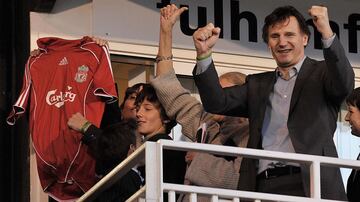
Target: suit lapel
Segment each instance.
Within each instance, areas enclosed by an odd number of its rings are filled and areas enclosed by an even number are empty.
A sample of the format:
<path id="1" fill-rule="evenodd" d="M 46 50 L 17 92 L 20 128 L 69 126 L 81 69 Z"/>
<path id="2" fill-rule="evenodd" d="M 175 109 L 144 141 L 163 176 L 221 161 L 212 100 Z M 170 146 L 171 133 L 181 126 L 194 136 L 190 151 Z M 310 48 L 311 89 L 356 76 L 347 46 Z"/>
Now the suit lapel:
<path id="1" fill-rule="evenodd" d="M 273 91 L 275 82 L 276 82 L 276 72 L 274 71 L 275 72 L 270 72 L 270 76 L 269 76 L 262 78 L 261 79 L 259 92 L 263 92 L 263 94 L 261 96 L 262 103 L 267 103 L 269 100 L 270 93 Z M 263 89 L 265 90 L 262 90 Z M 265 107 L 266 109 L 266 106 Z"/>
<path id="2" fill-rule="evenodd" d="M 291 98 L 289 113 L 289 117 L 293 111 L 293 110 L 297 103 L 301 92 L 305 83 L 312 71 L 311 70 L 313 69 L 313 65 L 310 58 L 307 57 L 303 63 L 299 73 L 298 74 L 293 91 Z"/>
<path id="3" fill-rule="evenodd" d="M 260 94 L 260 103 L 258 104 L 259 108 L 259 113 L 260 121 L 258 125 L 259 134 L 261 134 L 261 132 L 260 132 L 262 127 L 265 114 L 265 111 L 269 101 L 270 93 L 273 91 L 275 82 L 276 82 L 276 71 L 272 72 L 269 72 L 269 75 L 262 78 L 261 78 L 259 91 L 257 92 L 261 93 L 262 91 L 262 94 Z"/>

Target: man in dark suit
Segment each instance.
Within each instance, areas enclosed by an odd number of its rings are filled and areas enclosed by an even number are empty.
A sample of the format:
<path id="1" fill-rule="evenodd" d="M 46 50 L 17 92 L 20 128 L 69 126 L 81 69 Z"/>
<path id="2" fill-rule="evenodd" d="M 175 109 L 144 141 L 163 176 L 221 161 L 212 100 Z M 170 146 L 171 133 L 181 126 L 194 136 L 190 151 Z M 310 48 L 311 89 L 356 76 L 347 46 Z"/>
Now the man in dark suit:
<path id="1" fill-rule="evenodd" d="M 263 39 L 267 44 L 277 64 L 276 71 L 262 73 L 248 76 L 246 85 L 222 89 L 218 81 L 218 77 L 211 56 L 211 51 L 219 37 L 220 29 L 214 27 L 211 23 L 195 32 L 193 36 L 194 43 L 197 53 L 197 64 L 193 73 L 205 109 L 211 113 L 248 117 L 250 122 L 250 138 L 248 144 L 248 148 L 337 157 L 337 152 L 333 140 L 333 135 L 336 128 L 337 115 L 342 102 L 354 87 L 354 72 L 338 39 L 331 29 L 326 7 L 320 6 L 312 6 L 308 11 L 316 28 L 322 35 L 325 61 L 317 61 L 305 56 L 304 50 L 310 36 L 310 32 L 303 16 L 294 8 L 290 6 L 284 6 L 276 9 L 266 17 L 263 29 Z M 241 190 L 246 190 L 290 195 L 305 196 L 310 196 L 310 176 L 308 166 L 291 162 L 282 162 L 250 159 L 246 158 L 242 162 L 238 187 Z M 327 167 L 321 167 L 321 198 L 347 200 L 339 169 Z"/>
<path id="2" fill-rule="evenodd" d="M 359 87 L 355 89 L 354 89 L 351 94 L 347 97 L 346 101 L 348 108 L 348 112 L 346 115 L 345 120 L 349 122 L 351 129 L 351 133 L 356 136 L 360 137 L 360 89 Z M 352 202 L 355 202 L 360 201 L 360 173 L 359 169 L 353 169 L 348 179 L 347 184 L 347 192 L 348 200 Z M 358 160 L 360 160 L 360 153 L 357 159 Z"/>

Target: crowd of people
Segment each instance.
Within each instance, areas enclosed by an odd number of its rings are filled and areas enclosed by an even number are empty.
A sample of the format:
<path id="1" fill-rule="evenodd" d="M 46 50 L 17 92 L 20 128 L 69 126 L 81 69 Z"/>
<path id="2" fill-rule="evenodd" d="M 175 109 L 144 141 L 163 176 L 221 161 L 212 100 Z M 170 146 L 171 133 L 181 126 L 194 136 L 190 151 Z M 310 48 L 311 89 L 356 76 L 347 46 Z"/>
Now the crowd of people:
<path id="1" fill-rule="evenodd" d="M 310 37 L 310 32 L 303 15 L 292 6 L 278 7 L 265 18 L 262 37 L 277 64 L 276 70 L 247 76 L 238 72 L 230 72 L 218 77 L 212 57 L 212 51 L 222 31 L 211 23 L 195 31 L 193 38 L 196 54 L 196 65 L 193 72 L 196 85 L 199 91 L 202 103 L 192 96 L 180 83 L 174 71 L 172 57 L 172 36 L 173 26 L 187 7 L 178 8 L 172 4 L 160 9 L 160 34 L 155 78 L 148 84 L 140 83 L 128 88 L 125 93 L 125 97 L 119 108 L 117 102 L 106 105 L 103 121 L 100 128 L 93 125 L 79 113 L 74 114 L 68 121 L 68 126 L 84 134 L 82 139 L 96 160 L 96 172 L 99 177 L 104 176 L 136 149 L 135 148 L 146 141 L 157 141 L 161 139 L 171 139 L 169 133 L 176 124 L 182 125 L 182 134 L 194 142 L 285 152 L 337 157 L 337 152 L 333 139 L 340 106 L 345 100 L 348 105 L 348 113 L 345 120 L 350 123 L 353 135 L 360 136 L 360 88 L 354 90 L 354 72 L 338 38 L 330 26 L 327 8 L 323 6 L 312 6 L 308 11 L 317 30 L 322 36 L 324 60 L 318 61 L 306 56 L 304 51 Z M 282 162 L 270 160 L 260 160 L 240 157 L 234 158 L 203 153 L 165 150 L 163 160 L 164 182 L 250 191 L 310 197 L 310 171 L 308 165 L 291 162 Z M 359 201 L 360 179 L 357 170 L 353 170 L 347 184 L 347 193 L 345 191 L 339 168 L 321 166 L 321 197 L 325 199 Z M 145 182 L 145 170 L 143 164 L 131 170 L 118 182 L 98 197 L 97 201 L 123 201 L 137 191 Z M 177 195 L 177 201 L 189 201 L 187 194 Z M 209 196 L 199 195 L 197 201 L 210 201 Z M 103 40 L 95 39 L 101 45 Z M 168 200 L 165 193 L 164 200 Z"/>

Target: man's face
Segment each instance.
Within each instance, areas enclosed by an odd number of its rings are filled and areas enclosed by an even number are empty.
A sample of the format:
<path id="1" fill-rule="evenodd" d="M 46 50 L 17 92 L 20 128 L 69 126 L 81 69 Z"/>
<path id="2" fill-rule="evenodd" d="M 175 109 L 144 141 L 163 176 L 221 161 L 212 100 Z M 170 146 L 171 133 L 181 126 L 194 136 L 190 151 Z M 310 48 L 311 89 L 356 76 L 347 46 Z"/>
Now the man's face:
<path id="1" fill-rule="evenodd" d="M 269 27 L 268 42 L 268 46 L 273 56 L 277 63 L 278 67 L 283 68 L 293 67 L 296 64 L 304 57 L 304 48 L 307 44 L 308 36 L 301 31 L 298 22 L 295 17 L 292 16 L 287 19 L 274 25 Z"/>
<path id="2" fill-rule="evenodd" d="M 360 138 L 360 110 L 355 106 L 348 105 L 348 111 L 345 117 L 345 120 L 349 122 L 351 129 L 351 133 L 356 136 L 359 136 Z"/>

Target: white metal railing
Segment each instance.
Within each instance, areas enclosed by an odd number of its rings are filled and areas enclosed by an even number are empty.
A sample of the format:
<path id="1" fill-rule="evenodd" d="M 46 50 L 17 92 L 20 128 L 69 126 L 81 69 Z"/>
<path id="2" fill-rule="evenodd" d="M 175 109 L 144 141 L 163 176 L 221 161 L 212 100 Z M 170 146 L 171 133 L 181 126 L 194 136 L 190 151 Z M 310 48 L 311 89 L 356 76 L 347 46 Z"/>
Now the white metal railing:
<path id="1" fill-rule="evenodd" d="M 274 201 L 301 202 L 317 202 L 336 201 L 321 199 L 320 178 L 320 166 L 325 166 L 349 168 L 360 168 L 360 161 L 350 160 L 311 155 L 260 150 L 227 146 L 206 144 L 183 142 L 176 142 L 169 140 L 162 140 L 158 142 L 147 142 L 136 150 L 136 151 L 104 177 L 77 201 L 92 201 L 100 193 L 118 180 L 133 167 L 142 162 L 145 156 L 146 180 L 146 185 L 126 201 L 162 202 L 163 192 L 168 192 L 169 202 L 175 202 L 175 193 L 183 193 L 190 194 L 190 201 L 196 202 L 197 194 L 208 195 L 213 202 L 222 201 L 240 201 L 240 199 L 248 199 L 257 201 L 261 200 Z M 246 191 L 184 185 L 165 183 L 163 181 L 162 157 L 163 153 L 163 149 L 188 151 L 190 150 L 228 156 L 242 156 L 250 158 L 265 159 L 269 159 L 295 162 L 310 165 L 310 197 L 301 197 L 273 194 Z"/>

